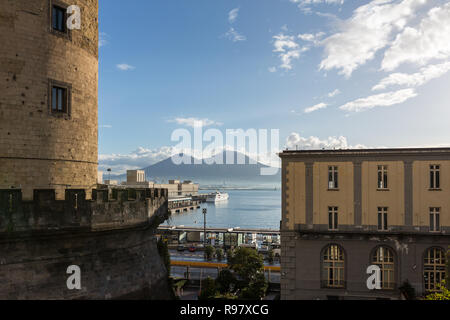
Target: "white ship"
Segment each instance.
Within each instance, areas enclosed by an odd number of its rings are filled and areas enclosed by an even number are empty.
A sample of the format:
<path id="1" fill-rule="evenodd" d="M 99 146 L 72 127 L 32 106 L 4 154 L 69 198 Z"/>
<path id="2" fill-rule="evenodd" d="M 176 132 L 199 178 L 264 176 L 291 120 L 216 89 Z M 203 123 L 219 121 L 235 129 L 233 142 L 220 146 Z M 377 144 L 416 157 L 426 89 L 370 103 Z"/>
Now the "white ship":
<path id="1" fill-rule="evenodd" d="M 218 202 L 225 201 L 229 199 L 229 197 L 228 193 L 214 192 L 216 193 L 211 193 L 207 195 L 206 200 L 206 202 L 211 202 L 213 203 Z"/>

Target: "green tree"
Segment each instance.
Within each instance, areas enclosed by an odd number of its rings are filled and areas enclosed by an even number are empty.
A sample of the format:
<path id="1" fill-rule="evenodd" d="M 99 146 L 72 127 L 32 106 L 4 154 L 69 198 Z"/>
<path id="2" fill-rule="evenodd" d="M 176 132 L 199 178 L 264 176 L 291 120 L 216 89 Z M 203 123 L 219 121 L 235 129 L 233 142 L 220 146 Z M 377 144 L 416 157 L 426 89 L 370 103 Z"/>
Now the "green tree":
<path id="1" fill-rule="evenodd" d="M 228 264 L 231 270 L 233 270 L 242 280 L 248 284 L 255 279 L 257 274 L 263 272 L 263 262 L 262 255 L 258 254 L 256 250 L 249 248 L 240 247 L 235 250 L 233 256 L 228 260 Z"/>
<path id="2" fill-rule="evenodd" d="M 211 260 L 212 260 L 214 253 L 214 248 L 210 245 L 209 245 L 205 247 L 205 257 L 208 261 Z"/>
<path id="3" fill-rule="evenodd" d="M 243 288 L 241 292 L 240 293 L 239 298 L 243 300 L 259 300 L 263 297 L 265 296 L 268 286 L 268 284 L 263 273 L 258 273 L 255 277 L 255 278 L 247 287 Z"/>
<path id="4" fill-rule="evenodd" d="M 217 248 L 215 252 L 216 257 L 218 261 L 222 261 L 224 257 L 223 250 L 221 248 Z"/>
<path id="5" fill-rule="evenodd" d="M 267 256 L 267 260 L 271 265 L 274 261 L 274 254 L 273 249 L 269 249 Z"/>
<path id="6" fill-rule="evenodd" d="M 158 242 L 157 241 L 157 246 L 158 252 L 160 256 L 162 259 L 167 271 L 168 275 L 170 275 L 171 265 L 170 256 L 168 248 L 167 242 L 162 239 L 164 238 L 160 238 Z"/>
<path id="7" fill-rule="evenodd" d="M 235 251 L 231 249 L 227 249 L 226 252 L 227 260 L 229 261 L 233 256 L 234 252 Z"/>
<path id="8" fill-rule="evenodd" d="M 446 281 L 442 281 L 442 283 L 437 285 L 439 291 L 431 293 L 425 297 L 425 300 L 450 300 L 450 291 L 447 286 L 446 283 Z"/>
<path id="9" fill-rule="evenodd" d="M 450 246 L 449 246 L 447 251 L 446 258 L 446 279 L 447 289 L 450 289 Z"/>
<path id="10" fill-rule="evenodd" d="M 239 297 L 242 299 L 248 299 L 257 300 L 262 298 L 265 294 L 268 286 L 264 274 L 264 269 L 263 258 L 255 249 L 240 247 L 234 251 L 232 258 L 228 262 L 229 268 L 232 270 L 238 275 L 239 279 L 236 286 L 241 290 Z"/>
<path id="11" fill-rule="evenodd" d="M 204 300 L 211 299 L 215 297 L 217 293 L 217 290 L 215 280 L 214 280 L 209 277 L 201 281 L 201 291 L 199 296 L 199 300 Z"/>
<path id="12" fill-rule="evenodd" d="M 234 289 L 236 284 L 236 278 L 233 274 L 229 269 L 222 269 L 219 273 L 217 278 L 216 279 L 216 283 L 218 291 L 222 294 L 226 294 L 231 292 L 235 290 Z"/>

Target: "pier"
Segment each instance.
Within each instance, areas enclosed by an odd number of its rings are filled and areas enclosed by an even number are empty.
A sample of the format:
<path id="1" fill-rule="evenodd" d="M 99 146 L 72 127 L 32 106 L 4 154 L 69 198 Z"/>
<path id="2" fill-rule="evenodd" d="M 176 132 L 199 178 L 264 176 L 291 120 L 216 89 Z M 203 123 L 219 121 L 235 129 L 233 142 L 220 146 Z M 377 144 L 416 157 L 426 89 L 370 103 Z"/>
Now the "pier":
<path id="1" fill-rule="evenodd" d="M 259 249 L 270 246 L 273 247 L 278 248 L 280 243 L 280 230 L 262 229 L 245 229 L 236 227 L 234 228 L 206 228 L 206 243 L 210 244 L 213 246 L 228 248 L 242 246 L 247 246 Z M 200 244 L 204 242 L 205 238 L 205 233 L 204 228 L 198 227 L 172 226 L 165 226 L 163 225 L 158 227 L 158 234 L 166 239 L 169 245 L 176 245 L 188 243 L 195 244 Z"/>
<path id="2" fill-rule="evenodd" d="M 191 197 L 186 197 L 184 198 L 177 198 L 169 199 L 168 202 L 168 208 L 171 214 L 172 213 L 180 213 L 194 210 L 200 208 L 200 203 L 202 203 L 198 200 L 195 200 Z"/>

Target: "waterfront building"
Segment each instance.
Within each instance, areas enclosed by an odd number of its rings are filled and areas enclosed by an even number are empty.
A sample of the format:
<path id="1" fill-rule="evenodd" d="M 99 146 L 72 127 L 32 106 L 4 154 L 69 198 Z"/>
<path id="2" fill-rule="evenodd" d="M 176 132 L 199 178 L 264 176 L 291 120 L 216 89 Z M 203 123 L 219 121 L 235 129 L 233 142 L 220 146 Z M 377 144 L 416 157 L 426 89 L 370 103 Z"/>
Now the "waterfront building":
<path id="1" fill-rule="evenodd" d="M 401 299 L 400 288 L 408 281 L 419 296 L 437 289 L 436 285 L 445 277 L 445 255 L 450 242 L 450 148 L 428 148 L 424 149 L 387 149 L 284 151 L 280 154 L 282 161 L 282 215 L 281 228 L 282 262 L 281 299 Z M 367 285 L 367 269 L 371 264 L 381 268 L 381 290 L 370 290 Z"/>
<path id="2" fill-rule="evenodd" d="M 198 195 L 199 185 L 200 184 L 196 184 L 189 180 L 184 181 L 178 180 L 170 180 L 166 183 L 158 184 L 152 181 L 147 181 L 146 174 L 144 170 L 127 170 L 127 180 L 121 184 L 124 186 L 138 188 L 142 187 L 151 188 L 160 188 L 167 189 L 168 191 L 169 198 L 174 198 L 185 197 L 194 195 Z"/>

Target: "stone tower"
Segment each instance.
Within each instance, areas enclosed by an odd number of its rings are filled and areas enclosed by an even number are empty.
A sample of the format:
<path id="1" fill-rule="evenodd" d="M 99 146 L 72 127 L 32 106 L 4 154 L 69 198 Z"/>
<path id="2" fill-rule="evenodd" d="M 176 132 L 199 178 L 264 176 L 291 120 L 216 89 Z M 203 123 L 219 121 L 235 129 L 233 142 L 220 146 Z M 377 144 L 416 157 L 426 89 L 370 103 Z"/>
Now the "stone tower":
<path id="1" fill-rule="evenodd" d="M 1 0 L 0 5 L 0 182 L 0 189 L 21 189 L 23 200 L 33 200 L 33 189 L 56 189 L 56 200 L 64 199 L 65 189 L 84 189 L 89 200 L 91 196 L 91 190 L 96 186 L 98 151 L 98 107 L 97 103 L 98 87 L 98 0 Z M 69 15 L 66 10 L 69 5 L 77 5 L 81 10 L 81 29 L 69 30 L 65 24 Z"/>

